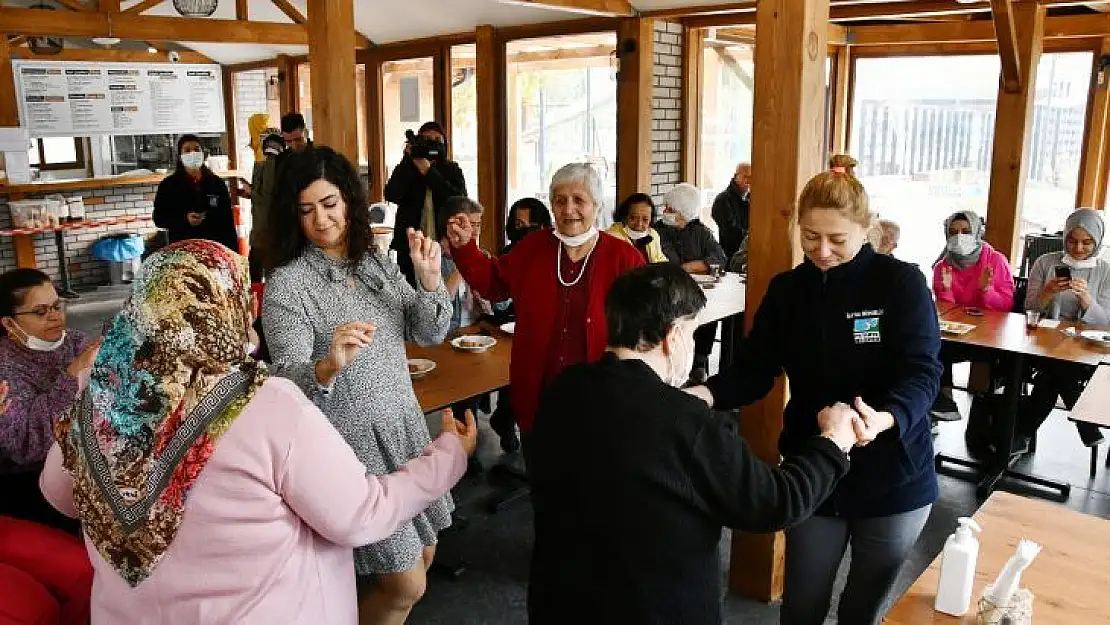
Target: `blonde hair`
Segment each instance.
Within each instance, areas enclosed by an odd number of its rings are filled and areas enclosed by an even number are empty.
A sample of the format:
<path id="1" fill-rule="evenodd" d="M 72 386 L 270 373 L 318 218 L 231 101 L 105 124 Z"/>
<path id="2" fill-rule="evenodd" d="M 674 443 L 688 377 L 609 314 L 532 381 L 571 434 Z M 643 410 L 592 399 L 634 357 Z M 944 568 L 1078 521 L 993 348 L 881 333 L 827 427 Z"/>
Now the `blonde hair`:
<path id="1" fill-rule="evenodd" d="M 875 218 L 870 210 L 868 194 L 855 175 L 856 160 L 847 154 L 836 154 L 829 159 L 830 170 L 816 175 L 807 182 L 798 199 L 796 218 L 799 219 L 812 209 L 831 209 L 836 210 L 855 223 L 869 229 L 875 225 Z"/>

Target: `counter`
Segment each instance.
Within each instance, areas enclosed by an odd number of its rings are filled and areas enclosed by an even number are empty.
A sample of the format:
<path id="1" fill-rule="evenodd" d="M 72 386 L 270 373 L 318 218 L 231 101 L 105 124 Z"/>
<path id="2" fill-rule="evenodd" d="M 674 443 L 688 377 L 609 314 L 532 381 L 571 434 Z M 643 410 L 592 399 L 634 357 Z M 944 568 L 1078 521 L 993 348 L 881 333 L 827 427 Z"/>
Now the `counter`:
<path id="1" fill-rule="evenodd" d="M 88 248 L 98 239 L 116 234 L 139 233 L 149 240 L 157 234 L 157 228 L 152 224 L 153 202 L 158 185 L 167 174 L 145 174 L 34 182 L 25 184 L 0 184 L 0 273 L 16 267 L 36 267 L 60 282 L 61 290 L 73 295 L 72 287 L 91 287 L 107 283 L 108 264 L 89 257 Z M 40 197 L 58 192 L 67 197 L 82 195 L 86 212 L 86 220 L 77 224 L 64 224 L 58 228 L 33 229 L 14 229 L 7 201 Z M 234 180 L 239 174 L 235 171 L 214 172 L 222 178 Z M 235 184 L 230 184 L 234 205 L 236 201 Z"/>

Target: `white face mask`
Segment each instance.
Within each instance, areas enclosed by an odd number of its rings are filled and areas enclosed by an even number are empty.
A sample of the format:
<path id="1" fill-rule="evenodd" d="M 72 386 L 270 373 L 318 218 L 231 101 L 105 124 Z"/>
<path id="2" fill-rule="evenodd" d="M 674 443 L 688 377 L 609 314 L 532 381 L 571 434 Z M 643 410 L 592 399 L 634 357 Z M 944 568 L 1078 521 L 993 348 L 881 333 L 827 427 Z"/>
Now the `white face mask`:
<path id="1" fill-rule="evenodd" d="M 26 347 L 32 351 L 45 352 L 53 352 L 63 345 L 67 333 L 64 331 L 59 339 L 53 342 L 47 341 L 29 334 L 20 327 L 18 323 L 14 323 L 14 326 L 19 329 L 20 333 L 23 334 L 23 342 Z"/>
<path id="2" fill-rule="evenodd" d="M 667 212 L 662 214 L 662 218 L 661 219 L 663 223 L 669 226 L 675 226 L 677 223 L 677 213 Z"/>
<path id="3" fill-rule="evenodd" d="M 553 235 L 565 245 L 569 247 L 579 247 L 589 242 L 598 235 L 598 231 L 595 226 L 591 226 L 586 232 L 576 236 L 569 236 L 561 234 L 556 228 Z"/>
<path id="4" fill-rule="evenodd" d="M 203 152 L 190 152 L 188 153 L 181 153 L 181 159 L 182 163 L 187 169 L 196 170 L 201 168 L 205 159 Z"/>
<path id="5" fill-rule="evenodd" d="M 684 339 L 680 330 L 676 327 L 673 331 L 676 337 L 676 344 L 672 348 L 668 364 L 668 373 L 666 383 L 676 388 L 680 388 L 685 385 L 693 368 L 695 357 L 694 348 Z"/>
<path id="6" fill-rule="evenodd" d="M 949 237 L 947 243 L 947 250 L 952 253 L 961 256 L 966 256 L 971 254 L 975 251 L 977 244 L 976 238 L 970 234 L 957 234 Z"/>
<path id="7" fill-rule="evenodd" d="M 1061 261 L 1063 264 L 1075 269 L 1093 269 L 1097 267 L 1098 263 L 1098 258 L 1094 255 L 1084 260 L 1078 260 L 1065 253 Z"/>
<path id="8" fill-rule="evenodd" d="M 635 241 L 643 238 L 649 235 L 649 231 L 637 231 L 632 229 L 626 225 L 624 228 L 626 233 L 631 240 Z"/>

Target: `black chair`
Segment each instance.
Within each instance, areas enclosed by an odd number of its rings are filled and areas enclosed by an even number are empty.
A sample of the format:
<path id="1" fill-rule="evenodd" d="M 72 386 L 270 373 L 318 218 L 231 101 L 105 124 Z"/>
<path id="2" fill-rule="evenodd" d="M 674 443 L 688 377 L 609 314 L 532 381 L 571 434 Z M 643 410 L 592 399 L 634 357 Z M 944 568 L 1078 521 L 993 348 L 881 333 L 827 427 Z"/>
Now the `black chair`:
<path id="1" fill-rule="evenodd" d="M 1062 233 L 1051 234 L 1041 233 L 1024 236 L 1024 252 L 1019 275 L 1023 278 L 1027 277 L 1029 270 L 1038 258 L 1045 254 L 1064 250 L 1064 243 Z"/>

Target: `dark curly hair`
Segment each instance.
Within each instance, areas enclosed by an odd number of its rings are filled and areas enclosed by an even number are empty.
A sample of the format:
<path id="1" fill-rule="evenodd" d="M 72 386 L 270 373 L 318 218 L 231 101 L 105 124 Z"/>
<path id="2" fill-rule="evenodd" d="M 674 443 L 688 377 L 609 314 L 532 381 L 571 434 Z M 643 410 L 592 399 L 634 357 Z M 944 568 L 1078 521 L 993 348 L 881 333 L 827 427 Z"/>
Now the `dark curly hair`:
<path id="1" fill-rule="evenodd" d="M 614 223 L 623 223 L 625 219 L 628 215 L 632 206 L 642 203 L 648 205 L 651 210 L 651 216 L 650 223 L 654 224 L 659 219 L 659 212 L 657 207 L 652 199 L 649 195 L 642 193 L 635 193 L 630 195 L 621 202 L 613 213 L 613 217 Z"/>
<path id="2" fill-rule="evenodd" d="M 300 152 L 284 152 L 278 165 L 278 184 L 271 207 L 267 227 L 262 237 L 264 242 L 261 252 L 263 267 L 268 272 L 286 265 L 301 255 L 308 241 L 301 227 L 299 203 L 300 194 L 316 180 L 325 180 L 339 189 L 347 209 L 347 259 L 356 266 L 373 247 L 367 195 L 363 187 L 357 170 L 346 157 L 325 146 L 314 145 Z"/>
<path id="3" fill-rule="evenodd" d="M 0 274 L 0 317 L 14 317 L 16 308 L 24 303 L 25 296 L 30 289 L 42 285 L 51 283 L 50 277 L 38 269 L 30 268 L 16 268 Z M 5 336 L 8 332 L 0 325 L 0 336 Z"/>

